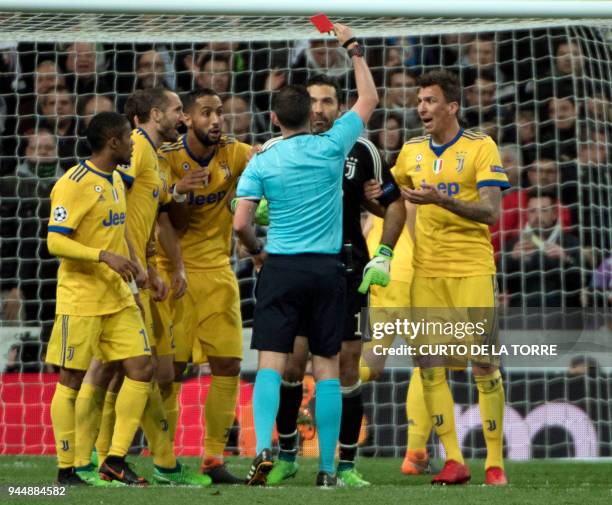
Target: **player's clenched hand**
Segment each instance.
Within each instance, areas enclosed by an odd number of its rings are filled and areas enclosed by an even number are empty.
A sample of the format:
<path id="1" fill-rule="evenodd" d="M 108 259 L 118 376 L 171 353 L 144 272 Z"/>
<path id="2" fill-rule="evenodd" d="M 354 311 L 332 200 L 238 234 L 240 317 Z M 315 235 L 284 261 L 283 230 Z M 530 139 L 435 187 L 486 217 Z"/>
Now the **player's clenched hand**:
<path id="1" fill-rule="evenodd" d="M 348 26 L 338 23 L 333 24 L 335 34 L 341 46 L 348 40 L 354 37 L 352 30 Z"/>
<path id="2" fill-rule="evenodd" d="M 378 198 L 383 195 L 382 186 L 376 179 L 371 179 L 363 183 L 364 198 L 369 201 L 374 200 Z"/>
<path id="3" fill-rule="evenodd" d="M 154 301 L 159 302 L 164 301 L 168 295 L 169 289 L 157 272 L 153 266 L 149 265 L 148 270 L 149 286 L 153 293 L 152 297 Z"/>
<path id="4" fill-rule="evenodd" d="M 100 262 L 107 264 L 110 268 L 116 272 L 127 282 L 128 282 L 135 278 L 139 272 L 138 267 L 135 262 L 126 257 L 107 251 L 101 251 L 99 258 Z"/>
<path id="5" fill-rule="evenodd" d="M 435 186 L 423 182 L 419 189 L 412 189 L 402 186 L 400 190 L 403 198 L 407 200 L 411 203 L 420 205 L 427 204 L 439 204 L 444 200 L 445 196 L 437 190 Z"/>
<path id="6" fill-rule="evenodd" d="M 177 193 L 184 194 L 203 188 L 209 176 L 209 172 L 207 169 L 199 168 L 194 170 L 188 170 L 183 178 L 177 181 L 175 188 Z"/>
<path id="7" fill-rule="evenodd" d="M 187 287 L 187 280 L 186 275 L 184 269 L 180 268 L 175 270 L 171 275 L 171 288 L 175 299 L 181 298 L 185 294 Z"/>

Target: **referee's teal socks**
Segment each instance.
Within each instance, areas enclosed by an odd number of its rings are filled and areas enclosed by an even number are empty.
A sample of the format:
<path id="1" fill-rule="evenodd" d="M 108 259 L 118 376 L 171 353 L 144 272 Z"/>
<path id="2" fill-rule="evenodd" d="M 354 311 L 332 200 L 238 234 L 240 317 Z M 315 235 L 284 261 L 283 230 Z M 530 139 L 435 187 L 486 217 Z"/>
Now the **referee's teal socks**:
<path id="1" fill-rule="evenodd" d="M 340 383 L 339 379 L 328 379 L 317 382 L 316 386 L 315 401 L 315 414 L 317 429 L 319 436 L 320 470 L 332 474 L 336 471 L 334 463 L 336 448 L 340 432 L 340 428 L 342 411 L 342 403 Z"/>
<path id="2" fill-rule="evenodd" d="M 272 444 L 272 436 L 275 420 L 279 406 L 280 396 L 281 375 L 275 370 L 267 368 L 268 369 L 261 369 L 257 372 L 253 395 L 253 409 L 256 438 L 256 450 L 258 455 L 264 449 L 270 449 Z"/>

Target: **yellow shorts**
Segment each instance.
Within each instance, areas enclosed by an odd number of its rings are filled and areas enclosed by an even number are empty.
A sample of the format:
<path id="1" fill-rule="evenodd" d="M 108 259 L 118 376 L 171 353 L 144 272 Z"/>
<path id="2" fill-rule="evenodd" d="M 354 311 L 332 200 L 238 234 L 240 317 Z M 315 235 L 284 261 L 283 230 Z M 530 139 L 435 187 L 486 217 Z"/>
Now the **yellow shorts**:
<path id="1" fill-rule="evenodd" d="M 172 329 L 175 345 L 175 362 L 187 362 L 191 357 L 194 363 L 203 363 L 208 361 L 208 356 L 231 357 L 242 359 L 242 350 L 243 344 L 239 289 L 235 275 L 229 266 L 220 269 L 206 272 L 187 272 L 188 289 L 186 294 L 174 304 L 174 315 Z"/>
<path id="2" fill-rule="evenodd" d="M 450 344 L 466 344 L 469 349 L 470 344 L 495 343 L 498 334 L 496 310 L 496 281 L 493 275 L 456 278 L 440 278 L 414 277 L 411 292 L 411 298 L 413 302 L 412 317 L 414 321 L 426 320 L 430 325 L 431 331 L 422 333 L 415 341 L 417 345 L 423 343 Z"/>
<path id="3" fill-rule="evenodd" d="M 456 307 L 469 307 L 473 308 L 480 307 L 495 307 L 496 282 L 494 275 L 481 275 L 470 277 L 463 277 L 431 278 L 414 276 L 411 288 L 411 298 L 413 307 L 449 308 Z"/>
<path id="4" fill-rule="evenodd" d="M 371 286 L 370 291 L 369 307 L 379 308 L 371 313 L 370 321 L 377 320 L 391 321 L 398 317 L 405 317 L 409 313 L 410 301 L 410 289 L 411 283 L 407 282 L 391 280 L 387 287 L 377 286 Z M 364 343 L 364 350 L 372 349 L 376 345 L 380 345 L 388 349 L 393 343 L 396 335 L 386 334 L 382 339 L 372 339 L 371 341 Z M 389 308 L 389 311 L 381 311 L 380 308 Z"/>
<path id="5" fill-rule="evenodd" d="M 81 316 L 57 314 L 55 320 L 47 351 L 46 362 L 64 368 L 86 371 L 89 366 L 91 360 L 94 355 L 106 362 L 121 360 L 138 356 L 151 354 L 150 344 L 141 313 L 137 306 L 133 305 L 125 308 L 116 313 L 99 316 Z"/>

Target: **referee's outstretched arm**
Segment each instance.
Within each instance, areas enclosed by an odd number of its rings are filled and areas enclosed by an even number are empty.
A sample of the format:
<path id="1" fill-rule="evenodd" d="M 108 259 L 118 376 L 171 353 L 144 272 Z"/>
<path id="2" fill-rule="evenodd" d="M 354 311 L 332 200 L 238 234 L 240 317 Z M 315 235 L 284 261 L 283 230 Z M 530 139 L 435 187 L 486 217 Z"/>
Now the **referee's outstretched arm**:
<path id="1" fill-rule="evenodd" d="M 364 124 L 367 124 L 379 101 L 376 87 L 370 70 L 363 56 L 363 51 L 352 31 L 349 27 L 339 23 L 334 23 L 334 31 L 338 40 L 347 50 L 353 63 L 358 96 L 358 98 L 351 110 L 355 111 L 361 118 Z"/>

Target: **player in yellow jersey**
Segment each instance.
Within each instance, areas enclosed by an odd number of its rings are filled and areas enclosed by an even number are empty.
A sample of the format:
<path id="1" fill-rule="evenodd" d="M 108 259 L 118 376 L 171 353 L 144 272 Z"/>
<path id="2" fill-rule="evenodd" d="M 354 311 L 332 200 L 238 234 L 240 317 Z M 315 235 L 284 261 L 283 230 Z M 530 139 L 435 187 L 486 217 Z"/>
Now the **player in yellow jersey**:
<path id="1" fill-rule="evenodd" d="M 487 135 L 461 128 L 458 120 L 461 92 L 456 75 L 443 70 L 429 72 L 419 78 L 418 111 L 427 135 L 409 140 L 402 148 L 393 171 L 405 199 L 417 206 L 413 263 L 414 277 L 411 292 L 412 306 L 418 308 L 471 308 L 489 308 L 491 312 L 495 305 L 495 266 L 488 226 L 497 222 L 500 212 L 501 189 L 509 186 L 495 142 Z M 447 460 L 443 469 L 432 481 L 438 484 L 458 484 L 470 480 L 469 468 L 464 464 L 455 428 L 452 396 L 447 383 L 445 368 L 433 365 L 421 356 L 419 360 L 425 401 L 437 433 L 445 448 Z M 503 430 L 504 394 L 501 374 L 495 365 L 472 362 L 472 369 L 479 392 L 479 402 L 487 451 L 485 484 L 504 485 L 507 481 L 503 465 Z M 495 328 L 488 328 L 487 335 L 494 336 Z"/>
<path id="2" fill-rule="evenodd" d="M 209 475 L 215 483 L 244 483 L 225 468 L 223 456 L 227 435 L 234 421 L 242 351 L 242 328 L 239 293 L 236 278 L 230 267 L 230 255 L 232 231 L 232 218 L 228 203 L 235 189 L 238 178 L 246 167 L 250 146 L 221 135 L 222 103 L 217 93 L 208 88 L 188 93 L 183 102 L 187 134 L 181 137 L 177 143 L 161 146 L 160 155 L 169 168 L 176 183 L 174 187 L 174 202 L 170 205 L 169 214 L 179 233 L 188 286 L 186 295 L 179 300 L 169 299 L 169 304 L 174 304 L 173 331 L 175 346 L 175 366 L 178 378 L 191 357 L 194 363 L 209 362 L 212 378 L 205 406 L 205 434 L 202 472 Z M 160 270 L 167 273 L 172 270 L 168 257 L 161 250 L 158 258 Z"/>
<path id="3" fill-rule="evenodd" d="M 130 164 L 119 168 L 119 172 L 129 188 L 127 195 L 127 230 L 136 260 L 142 265 L 147 265 L 148 281 L 140 293 L 147 333 L 152 336 L 151 345 L 155 360 L 156 375 L 142 420 L 143 429 L 153 456 L 154 469 L 153 480 L 163 484 L 210 485 L 210 478 L 191 472 L 188 467 L 177 462 L 168 430 L 168 424 L 158 383 L 160 376 L 164 381 L 164 375 L 172 374 L 173 351 L 170 340 L 165 332 L 155 332 L 152 313 L 155 302 L 164 300 L 169 290 L 157 274 L 155 267 L 147 256 L 147 246 L 152 236 L 160 203 L 167 203 L 167 196 L 159 170 L 157 149 L 162 142 L 176 140 L 178 136 L 177 128 L 182 122 L 182 104 L 175 92 L 158 88 L 137 91 L 128 97 L 125 107 L 125 113 L 134 128 L 132 132 L 133 151 Z M 105 415 L 102 419 L 109 425 L 101 427 L 101 433 L 96 444 L 100 461 L 105 457 L 113 428 L 108 421 L 112 419 L 116 389 L 109 388 L 105 400 Z M 102 387 L 106 386 L 104 374 L 92 374 L 95 386 Z M 121 380 L 113 380 L 117 388 Z M 172 382 L 173 375 L 164 382 Z"/>
<path id="4" fill-rule="evenodd" d="M 91 397 L 95 397 L 94 407 L 101 412 L 104 391 L 82 381 L 94 353 L 106 362 L 120 362 L 125 372 L 125 380 L 117 398 L 115 422 L 123 428 L 115 431 L 107 460 L 123 475 L 122 481 L 131 484 L 147 483 L 127 466 L 124 459 L 140 421 L 148 396 L 152 371 L 150 345 L 141 314 L 136 304 L 137 292 L 132 278 L 140 272 L 134 262 L 127 258 L 129 253 L 126 238 L 126 204 L 124 184 L 115 169 L 117 165 L 129 162 L 131 147 L 129 124 L 123 115 L 106 111 L 93 117 L 86 134 L 93 153 L 91 158 L 70 169 L 55 185 L 51 194 L 51 213 L 48 230 L 48 248 L 51 253 L 61 258 L 58 274 L 56 317 L 46 357 L 47 362 L 60 367 L 60 378 L 51 405 L 51 415 L 56 443 L 59 467 L 58 482 L 64 484 L 85 483 L 75 472 L 75 445 L 77 450 L 84 432 L 97 428 L 88 426 L 95 418 L 89 410 Z M 83 475 L 89 484 L 102 486 L 103 482 L 92 469 Z"/>

